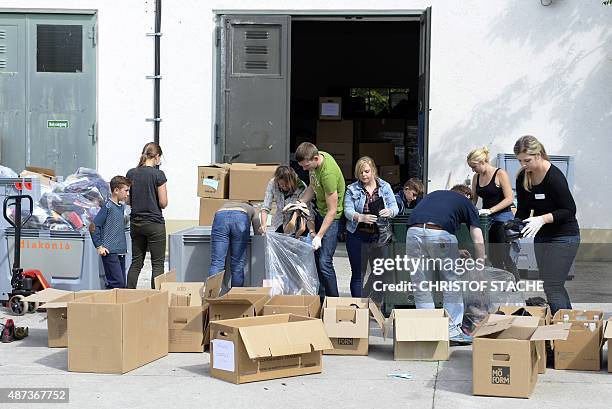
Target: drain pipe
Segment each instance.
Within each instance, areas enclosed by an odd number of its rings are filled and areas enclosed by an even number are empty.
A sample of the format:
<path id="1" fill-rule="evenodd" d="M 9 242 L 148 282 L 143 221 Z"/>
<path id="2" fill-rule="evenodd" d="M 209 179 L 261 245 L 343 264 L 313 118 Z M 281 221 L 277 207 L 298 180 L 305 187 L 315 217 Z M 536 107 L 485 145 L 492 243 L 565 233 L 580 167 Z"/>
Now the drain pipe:
<path id="1" fill-rule="evenodd" d="M 154 75 L 145 77 L 148 79 L 152 79 L 154 82 L 154 113 L 153 118 L 147 118 L 147 121 L 153 122 L 154 130 L 153 141 L 159 145 L 159 135 L 161 118 L 160 113 L 160 82 L 162 78 L 160 71 L 160 39 L 162 35 L 161 30 L 161 14 L 162 0 L 156 0 L 155 5 L 155 27 L 153 33 L 147 33 L 147 36 L 154 36 Z"/>

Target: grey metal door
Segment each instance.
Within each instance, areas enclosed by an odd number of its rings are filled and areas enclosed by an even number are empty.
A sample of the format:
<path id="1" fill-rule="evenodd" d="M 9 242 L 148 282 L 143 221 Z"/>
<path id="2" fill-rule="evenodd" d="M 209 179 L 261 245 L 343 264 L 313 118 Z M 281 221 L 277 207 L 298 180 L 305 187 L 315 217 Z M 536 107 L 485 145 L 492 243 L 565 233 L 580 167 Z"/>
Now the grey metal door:
<path id="1" fill-rule="evenodd" d="M 59 176 L 72 173 L 80 166 L 96 168 L 96 96 L 95 15 L 29 14 L 0 14 L 0 114 L 1 162 L 18 172 L 28 165 L 54 169 Z"/>
<path id="2" fill-rule="evenodd" d="M 430 59 L 431 37 L 431 6 L 424 11 L 420 18 L 420 41 L 419 64 L 419 79 L 418 102 L 418 134 L 419 156 L 422 161 L 420 164 L 420 171 L 426 188 L 427 188 L 428 152 L 429 108 Z"/>
<path id="3" fill-rule="evenodd" d="M 223 161 L 246 162 L 288 162 L 289 154 L 290 71 L 290 16 L 231 16 L 227 15 L 221 18 L 221 94 L 217 128 L 220 135 L 214 140 L 223 146 Z"/>

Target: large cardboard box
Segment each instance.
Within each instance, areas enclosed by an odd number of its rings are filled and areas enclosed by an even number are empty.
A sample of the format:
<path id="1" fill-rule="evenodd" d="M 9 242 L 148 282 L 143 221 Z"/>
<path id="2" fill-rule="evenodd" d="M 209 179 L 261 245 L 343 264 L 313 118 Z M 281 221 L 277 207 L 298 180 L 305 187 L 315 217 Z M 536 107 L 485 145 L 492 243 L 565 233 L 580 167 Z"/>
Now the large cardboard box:
<path id="1" fill-rule="evenodd" d="M 333 345 L 333 349 L 324 350 L 324 354 L 343 355 L 368 355 L 369 345 L 370 321 L 370 315 L 372 315 L 384 334 L 384 317 L 376 304 L 369 299 L 365 298 L 335 297 L 325 297 L 322 315 L 323 322 L 326 331 Z"/>
<path id="2" fill-rule="evenodd" d="M 570 324 L 539 326 L 540 318 L 525 316 L 506 316 L 493 314 L 486 317 L 473 334 L 474 338 L 472 350 L 473 374 L 473 394 L 489 396 L 529 398 L 537 382 L 539 357 L 535 341 L 564 339 L 568 337 Z"/>
<path id="3" fill-rule="evenodd" d="M 116 289 L 90 295 L 68 303 L 68 370 L 75 372 L 114 373 L 125 373 L 167 355 L 168 351 L 168 293 L 155 290 Z"/>
<path id="4" fill-rule="evenodd" d="M 220 379 L 237 384 L 308 374 L 318 373 L 322 372 L 322 350 L 332 347 L 320 320 L 291 314 L 276 315 L 217 321 L 211 323 L 211 347 L 210 360 L 211 376 Z"/>
<path id="5" fill-rule="evenodd" d="M 403 135 L 406 130 L 406 119 L 380 118 L 368 118 L 362 120 L 362 137 L 365 139 L 377 139 L 386 136 L 390 134 L 395 135 L 401 135 L 403 140 Z"/>
<path id="6" fill-rule="evenodd" d="M 176 282 L 176 273 L 174 270 L 155 278 L 155 288 L 169 293 L 168 306 L 169 352 L 203 352 L 204 347 L 210 342 L 205 336 L 208 325 L 208 305 L 205 298 L 218 297 L 222 287 L 224 271 L 210 277 L 204 282 Z"/>
<path id="7" fill-rule="evenodd" d="M 559 323 L 568 322 L 572 325 L 567 340 L 555 341 L 553 350 L 554 354 L 554 368 L 558 369 L 599 371 L 601 368 L 601 352 L 603 340 L 603 311 L 592 311 L 570 310 L 561 309 L 553 316 L 553 323 Z M 567 315 L 567 320 L 563 318 Z"/>
<path id="8" fill-rule="evenodd" d="M 28 302 L 35 302 L 40 303 L 38 308 L 44 308 L 47 312 L 48 346 L 51 348 L 64 348 L 68 346 L 67 317 L 67 303 L 83 297 L 105 290 L 95 291 L 88 291 L 74 292 L 51 288 L 47 288 L 23 299 Z"/>
<path id="9" fill-rule="evenodd" d="M 372 158 L 377 166 L 395 165 L 395 149 L 394 144 L 390 143 L 359 143 L 359 157 L 367 156 Z"/>
<path id="10" fill-rule="evenodd" d="M 539 323 L 540 326 L 546 325 L 550 325 L 552 318 L 550 308 L 547 306 L 526 306 L 522 307 L 510 306 L 500 306 L 497 312 L 502 312 L 506 315 L 532 316 L 540 318 Z M 547 362 L 546 345 L 546 341 L 537 341 L 536 344 L 537 351 L 540 358 L 538 366 L 538 373 L 542 374 L 546 372 Z"/>
<path id="11" fill-rule="evenodd" d="M 199 219 L 199 226 L 211 226 L 213 222 L 215 213 L 218 210 L 226 203 L 230 200 L 223 199 L 200 198 Z"/>
<path id="12" fill-rule="evenodd" d="M 341 120 L 342 112 L 342 97 L 319 97 L 319 120 Z"/>
<path id="13" fill-rule="evenodd" d="M 353 120 L 342 120 L 340 121 L 317 121 L 317 127 L 316 142 L 317 146 L 322 143 L 346 143 L 353 144 Z"/>
<path id="14" fill-rule="evenodd" d="M 214 321 L 263 315 L 263 310 L 265 303 L 269 300 L 270 288 L 266 287 L 234 287 L 221 297 L 213 298 L 206 298 L 209 305 L 209 318 L 211 322 Z"/>
<path id="15" fill-rule="evenodd" d="M 321 307 L 320 298 L 317 294 L 313 296 L 307 295 L 276 295 L 265 303 L 263 313 L 264 315 L 285 314 L 289 313 L 293 314 L 315 318 L 320 318 Z"/>
<path id="16" fill-rule="evenodd" d="M 612 372 L 612 318 L 609 318 L 606 324 L 605 328 L 604 337 L 608 342 L 608 354 L 607 358 L 608 366 L 608 372 Z"/>
<path id="17" fill-rule="evenodd" d="M 197 193 L 199 197 L 207 198 L 226 199 L 229 197 L 229 164 L 211 164 L 213 165 L 199 166 L 198 169 L 198 180 Z"/>
<path id="18" fill-rule="evenodd" d="M 316 146 L 320 150 L 331 154 L 339 166 L 343 174 L 345 179 L 353 179 L 353 145 L 350 143 L 321 143 Z"/>
<path id="19" fill-rule="evenodd" d="M 379 177 L 387 182 L 392 185 L 401 183 L 400 170 L 400 165 L 386 165 L 384 166 L 379 166 Z"/>
<path id="20" fill-rule="evenodd" d="M 443 309 L 394 309 L 391 313 L 389 320 L 393 325 L 394 360 L 449 360 L 449 318 L 447 312 Z"/>
<path id="21" fill-rule="evenodd" d="M 229 198 L 232 200 L 248 200 L 263 201 L 265 196 L 266 189 L 269 182 L 274 176 L 278 164 L 260 164 L 236 163 L 231 165 L 230 170 L 230 183 Z"/>

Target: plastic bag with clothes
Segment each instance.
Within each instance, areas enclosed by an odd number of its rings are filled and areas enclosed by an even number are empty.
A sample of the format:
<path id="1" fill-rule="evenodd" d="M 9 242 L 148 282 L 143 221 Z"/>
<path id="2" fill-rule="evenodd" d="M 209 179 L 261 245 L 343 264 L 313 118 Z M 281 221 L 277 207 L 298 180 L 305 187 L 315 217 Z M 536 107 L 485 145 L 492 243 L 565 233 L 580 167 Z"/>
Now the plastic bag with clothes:
<path id="1" fill-rule="evenodd" d="M 18 174 L 14 171 L 11 168 L 0 165 L 0 177 L 3 178 L 17 178 L 18 176 Z"/>
<path id="2" fill-rule="evenodd" d="M 488 314 L 496 312 L 500 306 L 525 306 L 525 296 L 523 292 L 516 289 L 516 283 L 514 275 L 507 271 L 488 266 L 483 269 L 471 269 L 462 276 L 461 280 L 471 282 L 484 283 L 477 286 L 479 290 L 473 291 L 468 288 L 463 293 L 464 309 L 463 328 L 471 333 L 475 328 Z"/>
<path id="3" fill-rule="evenodd" d="M 307 238 L 301 239 L 297 239 L 288 235 L 269 231 L 266 235 L 265 264 L 265 270 L 266 278 L 277 294 L 290 295 L 318 295 L 319 283 L 314 254 L 311 244 L 308 243 Z"/>
<path id="4" fill-rule="evenodd" d="M 79 194 L 95 204 L 96 206 L 101 207 L 110 196 L 110 188 L 108 183 L 95 170 L 81 167 L 82 168 L 77 169 L 76 173 L 68 176 L 65 181 L 56 185 L 53 191 L 55 193 L 68 193 Z"/>
<path id="5" fill-rule="evenodd" d="M 89 200 L 83 195 L 79 193 L 55 193 L 45 193 L 41 198 L 40 203 L 41 207 L 49 211 L 53 217 L 45 223 L 50 229 L 57 230 L 70 230 L 65 227 L 70 225 L 72 230 L 85 230 L 93 221 L 100 208 L 97 203 Z"/>

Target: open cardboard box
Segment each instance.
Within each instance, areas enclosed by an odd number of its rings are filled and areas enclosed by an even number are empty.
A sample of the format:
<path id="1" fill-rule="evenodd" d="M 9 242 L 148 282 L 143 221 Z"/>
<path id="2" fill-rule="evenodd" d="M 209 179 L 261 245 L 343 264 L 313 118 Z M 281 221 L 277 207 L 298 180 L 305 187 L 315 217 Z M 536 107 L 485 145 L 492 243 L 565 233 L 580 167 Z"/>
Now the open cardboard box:
<path id="1" fill-rule="evenodd" d="M 285 314 L 289 313 L 309 317 L 316 318 L 320 317 L 321 308 L 320 297 L 317 295 L 312 296 L 308 295 L 276 295 L 265 303 L 262 315 Z"/>
<path id="2" fill-rule="evenodd" d="M 606 323 L 604 335 L 604 339 L 608 340 L 608 354 L 607 358 L 608 364 L 608 372 L 612 373 L 612 318 L 609 318 Z"/>
<path id="3" fill-rule="evenodd" d="M 449 320 L 448 313 L 443 309 L 393 309 L 388 320 L 393 326 L 394 360 L 449 360 Z"/>
<path id="4" fill-rule="evenodd" d="M 603 333 L 604 322 L 603 319 L 603 311 L 593 311 L 571 310 L 562 309 L 557 311 L 553 319 L 553 323 L 561 323 L 565 322 L 564 317 L 566 315 L 571 326 L 568 339 L 554 342 L 554 369 L 599 371 L 601 368 L 601 352 L 604 338 Z"/>

